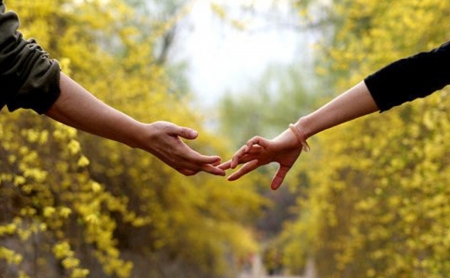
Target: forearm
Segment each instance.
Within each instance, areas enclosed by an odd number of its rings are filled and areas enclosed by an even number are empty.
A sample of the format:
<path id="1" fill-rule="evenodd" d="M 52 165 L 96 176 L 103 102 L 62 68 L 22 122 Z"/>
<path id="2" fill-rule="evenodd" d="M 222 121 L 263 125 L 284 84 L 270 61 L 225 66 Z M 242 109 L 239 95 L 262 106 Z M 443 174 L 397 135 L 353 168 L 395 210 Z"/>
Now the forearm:
<path id="1" fill-rule="evenodd" d="M 376 104 L 365 83 L 362 81 L 347 91 L 312 113 L 301 118 L 295 125 L 300 130 L 301 130 L 306 139 L 322 131 L 371 113 L 378 111 L 379 109 Z"/>
<path id="2" fill-rule="evenodd" d="M 61 94 L 57 100 L 45 114 L 55 120 L 80 130 L 123 143 L 131 147 L 139 147 L 139 136 L 141 127 L 141 123 L 119 111 L 105 104 L 63 73 L 61 73 L 60 84 Z"/>
<path id="3" fill-rule="evenodd" d="M 450 42 L 448 42 L 428 52 L 422 52 L 407 58 L 401 59 L 394 62 L 368 76 L 366 79 L 318 110 L 300 119 L 296 124 L 297 128 L 304 133 L 305 140 L 309 137 L 324 130 L 362 116 L 379 110 L 384 111 L 408 101 L 427 96 L 437 90 L 441 89 L 450 83 Z"/>
<path id="4" fill-rule="evenodd" d="M 215 167 L 220 161 L 220 157 L 202 155 L 189 148 L 180 138 L 195 139 L 198 135 L 196 131 L 188 128 L 178 126 L 169 122 L 158 121 L 150 124 L 142 123 L 111 107 L 102 102 L 70 78 L 61 73 L 60 86 L 62 94 L 45 114 L 57 121 L 92 134 L 119 142 L 135 148 L 139 148 L 152 154 L 184 175 L 192 175 L 202 171 L 217 175 L 224 175 L 225 173 L 222 169 Z"/>

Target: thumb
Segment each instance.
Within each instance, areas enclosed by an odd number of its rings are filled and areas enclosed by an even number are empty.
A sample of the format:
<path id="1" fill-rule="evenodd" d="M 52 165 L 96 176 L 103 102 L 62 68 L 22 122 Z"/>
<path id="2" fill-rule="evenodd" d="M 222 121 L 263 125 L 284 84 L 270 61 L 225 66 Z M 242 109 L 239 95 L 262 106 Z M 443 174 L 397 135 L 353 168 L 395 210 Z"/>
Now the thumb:
<path id="1" fill-rule="evenodd" d="M 190 128 L 183 127 L 179 127 L 179 128 L 175 134 L 183 138 L 188 139 L 193 139 L 197 138 L 198 134 L 198 132 L 197 131 Z"/>

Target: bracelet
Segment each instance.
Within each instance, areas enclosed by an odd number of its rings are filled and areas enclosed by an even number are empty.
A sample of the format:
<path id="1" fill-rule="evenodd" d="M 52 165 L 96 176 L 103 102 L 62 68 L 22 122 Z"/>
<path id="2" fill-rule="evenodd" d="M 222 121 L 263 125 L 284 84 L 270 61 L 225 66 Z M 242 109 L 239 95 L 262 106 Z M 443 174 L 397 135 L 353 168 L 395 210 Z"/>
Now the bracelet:
<path id="1" fill-rule="evenodd" d="M 303 136 L 299 130 L 292 124 L 291 125 L 290 123 L 289 128 L 294 134 L 300 143 L 301 143 L 303 151 L 308 152 L 310 151 L 310 148 L 308 144 L 303 138 Z"/>

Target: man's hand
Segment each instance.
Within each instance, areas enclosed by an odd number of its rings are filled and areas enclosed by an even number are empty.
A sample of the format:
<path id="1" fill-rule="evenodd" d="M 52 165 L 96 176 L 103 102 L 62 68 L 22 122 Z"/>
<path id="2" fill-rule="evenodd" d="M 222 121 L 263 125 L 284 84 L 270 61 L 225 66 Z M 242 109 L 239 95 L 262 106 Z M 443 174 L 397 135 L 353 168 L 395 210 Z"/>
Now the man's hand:
<path id="1" fill-rule="evenodd" d="M 45 114 L 53 119 L 62 123 L 86 132 L 122 143 L 134 148 L 138 148 L 147 151 L 184 175 L 193 175 L 201 171 L 217 175 L 225 176 L 225 171 L 217 167 L 221 160 L 219 156 L 204 156 L 188 147 L 180 138 L 194 139 L 199 135 L 196 131 L 167 122 L 160 121 L 149 124 L 142 123 L 102 102 L 81 86 L 61 72 L 61 95 Z"/>
<path id="2" fill-rule="evenodd" d="M 221 162 L 221 158 L 217 156 L 205 156 L 193 150 L 179 138 L 183 138 L 191 140 L 197 138 L 198 134 L 195 130 L 185 127 L 181 127 L 169 122 L 159 121 L 151 124 L 147 124 L 146 128 L 148 131 L 148 139 L 144 138 L 148 147 L 148 151 L 179 172 L 187 176 L 194 175 L 199 172 L 202 171 L 215 175 L 225 176 L 225 171 L 217 167 Z"/>

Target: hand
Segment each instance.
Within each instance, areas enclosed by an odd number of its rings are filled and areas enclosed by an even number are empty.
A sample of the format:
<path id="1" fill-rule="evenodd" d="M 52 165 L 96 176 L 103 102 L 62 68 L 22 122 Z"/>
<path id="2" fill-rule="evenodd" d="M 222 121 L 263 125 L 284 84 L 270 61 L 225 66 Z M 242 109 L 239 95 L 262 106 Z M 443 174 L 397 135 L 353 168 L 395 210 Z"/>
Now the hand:
<path id="1" fill-rule="evenodd" d="M 141 147 L 141 148 L 150 152 L 168 165 L 186 176 L 194 175 L 199 172 L 202 171 L 215 175 L 225 176 L 225 171 L 217 167 L 221 163 L 221 158 L 217 156 L 208 156 L 202 155 L 193 150 L 179 138 L 191 139 L 195 139 L 198 135 L 197 131 L 185 127 L 181 127 L 169 122 L 159 121 L 153 123 L 144 125 L 145 128 L 143 140 L 145 147 Z"/>
<path id="2" fill-rule="evenodd" d="M 272 180 L 271 187 L 274 191 L 279 188 L 288 172 L 292 167 L 301 153 L 302 151 L 302 146 L 290 129 L 288 129 L 275 138 L 271 140 L 258 136 L 256 136 L 251 139 L 235 153 L 232 159 L 218 166 L 224 170 L 233 169 L 240 164 L 244 164 L 240 169 L 228 177 L 228 181 L 234 181 L 263 165 L 273 162 L 279 163 L 279 168 Z"/>
<path id="3" fill-rule="evenodd" d="M 80 85 L 61 72 L 61 93 L 57 100 L 46 113 L 46 115 L 59 122 L 83 131 L 119 142 L 134 148 L 142 149 L 152 154 L 179 172 L 185 175 L 193 175 L 201 171 L 223 176 L 225 175 L 225 171 L 217 167 L 222 159 L 217 156 L 203 156 L 190 148 L 179 138 L 194 139 L 199 135 L 196 131 L 167 122 L 160 121 L 150 124 L 142 123 L 102 102 Z"/>

